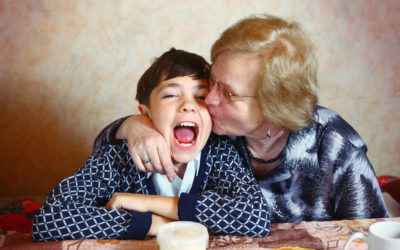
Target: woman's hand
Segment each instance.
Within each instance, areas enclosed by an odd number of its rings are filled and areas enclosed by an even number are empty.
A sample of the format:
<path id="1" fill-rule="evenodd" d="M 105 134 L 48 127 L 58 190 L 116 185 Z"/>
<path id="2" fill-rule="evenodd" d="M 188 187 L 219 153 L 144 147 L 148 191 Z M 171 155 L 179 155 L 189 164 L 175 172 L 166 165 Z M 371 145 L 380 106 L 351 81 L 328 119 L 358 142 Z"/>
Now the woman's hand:
<path id="1" fill-rule="evenodd" d="M 150 172 L 156 172 L 166 174 L 170 182 L 173 182 L 176 170 L 172 162 L 170 149 L 164 137 L 161 135 L 148 116 L 144 115 L 133 115 L 125 120 L 121 125 L 116 134 L 116 139 L 127 139 L 129 148 L 129 152 L 135 164 L 141 171 Z"/>

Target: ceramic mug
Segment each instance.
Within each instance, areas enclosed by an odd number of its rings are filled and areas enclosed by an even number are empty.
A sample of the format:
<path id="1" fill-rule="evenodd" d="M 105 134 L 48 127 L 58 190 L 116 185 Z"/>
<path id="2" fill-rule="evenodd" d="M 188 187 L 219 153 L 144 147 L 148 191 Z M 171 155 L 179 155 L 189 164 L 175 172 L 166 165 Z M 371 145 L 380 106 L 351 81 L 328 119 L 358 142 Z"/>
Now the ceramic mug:
<path id="1" fill-rule="evenodd" d="M 369 229 L 369 235 L 362 234 L 364 233 L 358 232 L 353 234 L 348 238 L 344 247 L 344 250 L 347 250 L 351 242 L 356 239 L 363 239 L 368 245 L 368 250 L 396 250 L 400 249 L 400 222 L 386 221 L 378 222 L 371 225 Z"/>

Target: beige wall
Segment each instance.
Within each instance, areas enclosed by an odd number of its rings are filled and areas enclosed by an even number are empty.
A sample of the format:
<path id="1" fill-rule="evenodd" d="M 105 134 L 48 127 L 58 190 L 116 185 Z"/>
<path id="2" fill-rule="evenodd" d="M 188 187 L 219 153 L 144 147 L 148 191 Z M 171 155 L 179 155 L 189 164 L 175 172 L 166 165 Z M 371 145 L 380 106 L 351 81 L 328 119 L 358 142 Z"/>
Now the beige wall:
<path id="1" fill-rule="evenodd" d="M 301 22 L 317 45 L 320 67 L 320 103 L 336 110 L 359 131 L 369 147 L 368 155 L 378 175 L 389 174 L 400 176 L 400 97 L 400 2 L 396 0 L 388 1 L 369 0 L 365 1 L 331 0 L 321 1 L 281 1 L 277 0 L 261 1 L 177 1 L 117 1 L 85 0 L 75 1 L 41 0 L 32 1 L 10 0 L 0 0 L 0 197 L 20 196 L 45 196 L 61 180 L 74 172 L 89 157 L 93 140 L 101 128 L 116 118 L 137 112 L 134 99 L 137 80 L 153 58 L 173 46 L 199 53 L 209 59 L 209 49 L 221 31 L 239 19 L 253 13 L 270 13 Z"/>

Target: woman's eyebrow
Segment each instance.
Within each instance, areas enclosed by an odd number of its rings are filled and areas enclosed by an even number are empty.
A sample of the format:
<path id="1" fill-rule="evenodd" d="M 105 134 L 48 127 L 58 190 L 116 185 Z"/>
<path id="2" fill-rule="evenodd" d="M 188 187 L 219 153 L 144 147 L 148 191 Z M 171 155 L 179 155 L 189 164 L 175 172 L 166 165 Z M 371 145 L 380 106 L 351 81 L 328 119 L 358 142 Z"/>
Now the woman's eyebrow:
<path id="1" fill-rule="evenodd" d="M 215 75 L 211 74 L 210 75 L 210 79 L 215 82 L 219 84 L 221 84 L 225 86 L 227 85 L 226 82 L 222 81 L 216 81 Z"/>

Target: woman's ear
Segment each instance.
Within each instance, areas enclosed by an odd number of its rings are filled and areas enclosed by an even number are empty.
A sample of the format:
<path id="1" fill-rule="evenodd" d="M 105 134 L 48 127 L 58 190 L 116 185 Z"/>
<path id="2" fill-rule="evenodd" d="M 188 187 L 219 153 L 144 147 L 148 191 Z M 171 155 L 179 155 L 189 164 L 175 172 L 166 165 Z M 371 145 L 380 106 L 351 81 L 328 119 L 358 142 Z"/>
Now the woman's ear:
<path id="1" fill-rule="evenodd" d="M 148 107 L 144 104 L 140 104 L 139 103 L 138 108 L 141 114 L 149 116 L 149 112 Z"/>

